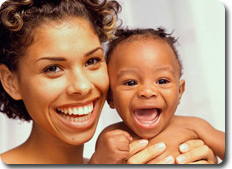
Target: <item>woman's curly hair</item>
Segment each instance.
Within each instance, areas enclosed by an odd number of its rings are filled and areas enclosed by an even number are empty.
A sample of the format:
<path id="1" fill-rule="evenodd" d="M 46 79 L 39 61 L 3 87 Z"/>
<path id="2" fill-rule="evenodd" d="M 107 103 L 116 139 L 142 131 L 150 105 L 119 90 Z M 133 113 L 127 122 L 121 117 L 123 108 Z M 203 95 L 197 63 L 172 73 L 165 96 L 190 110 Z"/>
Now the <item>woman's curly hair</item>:
<path id="1" fill-rule="evenodd" d="M 71 17 L 78 17 L 86 19 L 91 24 L 93 29 L 98 36 L 101 42 L 105 42 L 111 38 L 117 27 L 116 23 L 118 12 L 120 12 L 121 8 L 117 1 L 111 0 L 7 0 L 2 5 L 0 9 L 0 64 L 4 64 L 12 71 L 17 71 L 17 65 L 20 58 L 24 55 L 27 48 L 33 41 L 33 37 L 34 29 L 42 24 L 51 21 L 55 21 L 64 20 Z M 1 83 L 0 84 L 0 111 L 6 114 L 9 118 L 18 119 L 29 121 L 32 120 L 26 109 L 22 100 L 17 101 L 11 98 L 5 91 Z"/>
<path id="2" fill-rule="evenodd" d="M 107 51 L 106 52 L 106 60 L 107 64 L 109 63 L 111 56 L 116 47 L 120 44 L 126 42 L 131 42 L 139 40 L 154 39 L 160 39 L 166 41 L 172 49 L 175 55 L 178 62 L 180 69 L 180 73 L 179 75 L 181 78 L 183 69 L 182 63 L 177 50 L 175 46 L 175 42 L 176 43 L 178 39 L 172 36 L 172 33 L 166 33 L 165 29 L 160 27 L 161 28 L 154 29 L 150 28 L 144 29 L 129 29 L 127 28 L 123 29 L 119 29 L 116 31 L 114 39 L 109 42 Z"/>

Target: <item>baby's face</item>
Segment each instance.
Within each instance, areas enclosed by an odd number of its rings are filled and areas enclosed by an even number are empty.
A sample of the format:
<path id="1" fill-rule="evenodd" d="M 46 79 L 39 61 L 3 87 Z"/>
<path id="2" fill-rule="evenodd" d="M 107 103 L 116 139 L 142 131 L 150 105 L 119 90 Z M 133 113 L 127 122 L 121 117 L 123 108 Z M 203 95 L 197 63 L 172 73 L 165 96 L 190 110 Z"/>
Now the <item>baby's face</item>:
<path id="1" fill-rule="evenodd" d="M 111 107 L 116 108 L 116 109 L 123 120 L 138 136 L 145 138 L 150 138 L 160 133 L 170 122 L 179 103 L 179 101 L 184 91 L 184 81 L 179 82 L 179 67 L 178 62 L 172 49 L 165 41 L 159 40 L 139 40 L 141 41 L 127 42 L 123 43 L 117 46 L 115 50 L 113 51 L 109 65 L 108 65 L 110 81 L 110 85 L 112 93 L 112 98 Z"/>

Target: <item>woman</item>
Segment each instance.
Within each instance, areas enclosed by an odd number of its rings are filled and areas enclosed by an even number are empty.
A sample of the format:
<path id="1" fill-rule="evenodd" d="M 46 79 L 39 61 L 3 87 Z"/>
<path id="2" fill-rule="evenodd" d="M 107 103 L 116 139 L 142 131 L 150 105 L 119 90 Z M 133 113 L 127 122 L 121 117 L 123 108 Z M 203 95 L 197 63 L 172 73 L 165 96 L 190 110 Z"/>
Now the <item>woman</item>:
<path id="1" fill-rule="evenodd" d="M 79 0 L 64 0 L 57 1 L 49 0 L 45 1 L 37 0 L 12 0 L 4 3 L 1 8 L 0 12 L 1 18 L 1 45 L 0 68 L 1 85 L 0 87 L 1 103 L 0 111 L 4 113 L 10 118 L 17 118 L 27 121 L 33 120 L 33 124 L 31 133 L 28 139 L 22 145 L 2 154 L 1 157 L 4 162 L 10 164 L 82 164 L 87 162 L 83 157 L 83 151 L 84 143 L 91 139 L 95 131 L 97 124 L 105 99 L 109 84 L 106 66 L 101 43 L 108 40 L 115 28 L 115 19 L 121 6 L 115 1 L 107 1 L 99 2 L 96 0 L 89 1 Z"/>

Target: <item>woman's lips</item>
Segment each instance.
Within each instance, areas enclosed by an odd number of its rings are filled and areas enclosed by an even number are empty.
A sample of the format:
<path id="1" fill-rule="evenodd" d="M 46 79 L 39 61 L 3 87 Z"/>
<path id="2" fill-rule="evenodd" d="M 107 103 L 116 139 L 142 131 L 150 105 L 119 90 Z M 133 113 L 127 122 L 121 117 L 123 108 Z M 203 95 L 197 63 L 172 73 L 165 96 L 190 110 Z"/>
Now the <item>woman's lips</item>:
<path id="1" fill-rule="evenodd" d="M 136 123 L 139 127 L 146 128 L 146 129 L 153 128 L 158 124 L 160 117 L 161 110 L 156 108 L 146 108 L 142 109 L 137 109 L 133 112 Z"/>

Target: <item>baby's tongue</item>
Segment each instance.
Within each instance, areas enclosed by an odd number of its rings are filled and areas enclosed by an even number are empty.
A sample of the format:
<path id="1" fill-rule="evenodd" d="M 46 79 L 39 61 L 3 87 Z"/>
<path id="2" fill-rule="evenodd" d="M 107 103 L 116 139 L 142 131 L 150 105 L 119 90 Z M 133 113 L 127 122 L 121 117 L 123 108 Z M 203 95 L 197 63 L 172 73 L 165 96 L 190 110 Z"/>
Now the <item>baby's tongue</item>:
<path id="1" fill-rule="evenodd" d="M 158 114 L 157 109 L 139 109 L 135 111 L 134 114 L 137 120 L 142 121 L 152 121 L 156 118 Z"/>

